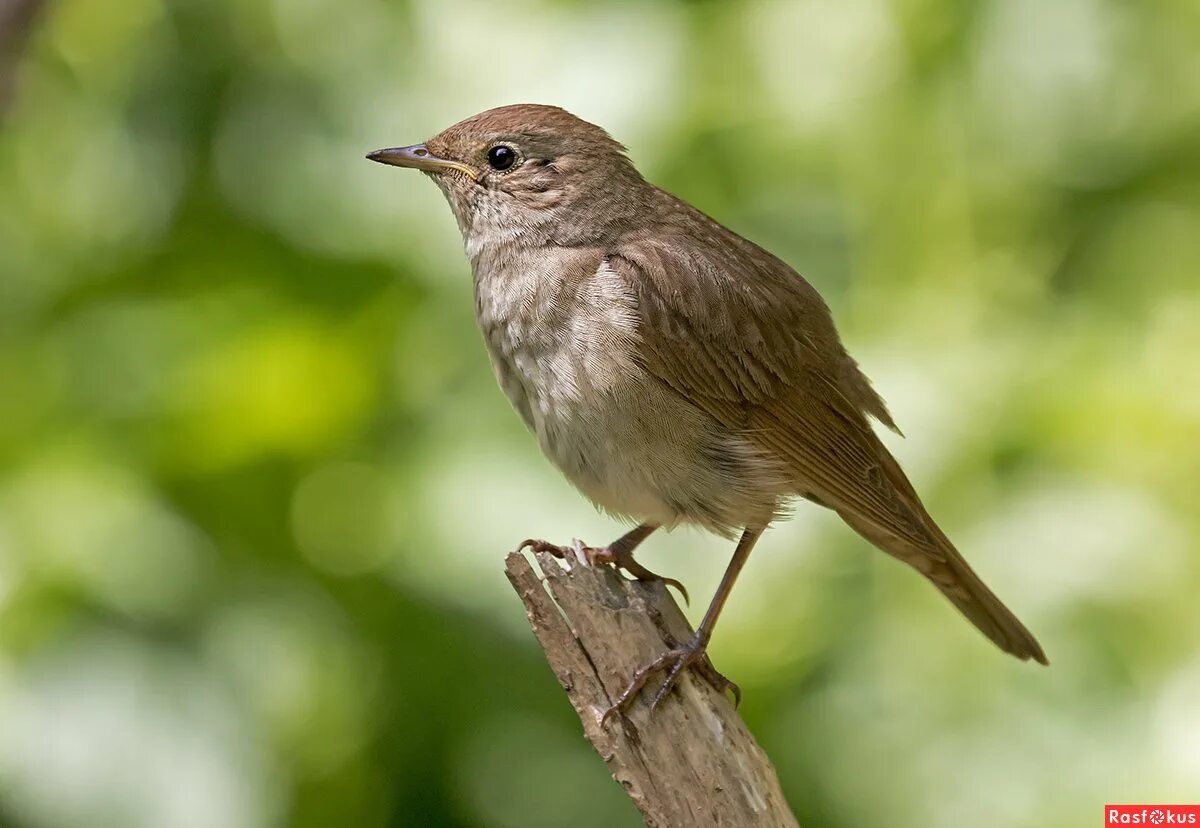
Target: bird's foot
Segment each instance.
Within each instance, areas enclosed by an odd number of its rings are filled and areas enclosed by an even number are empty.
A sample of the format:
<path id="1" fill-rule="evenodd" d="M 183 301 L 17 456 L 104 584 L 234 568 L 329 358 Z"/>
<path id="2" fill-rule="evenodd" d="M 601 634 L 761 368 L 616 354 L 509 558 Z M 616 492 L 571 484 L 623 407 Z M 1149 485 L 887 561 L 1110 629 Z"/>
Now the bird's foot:
<path id="1" fill-rule="evenodd" d="M 651 711 L 655 710 L 676 684 L 684 669 L 690 667 L 703 677 L 718 693 L 733 692 L 735 707 L 741 704 L 741 692 L 738 686 L 715 669 L 706 653 L 707 641 L 696 633 L 686 644 L 672 648 L 656 659 L 638 669 L 623 692 L 601 718 L 602 728 L 613 715 L 625 712 L 655 673 L 662 672 L 666 674 L 651 703 Z"/>
<path id="2" fill-rule="evenodd" d="M 575 538 L 570 546 L 562 546 L 536 539 L 526 539 L 517 548 L 518 553 L 526 548 L 536 552 L 545 552 L 561 559 L 569 556 L 573 556 L 590 566 L 610 564 L 626 572 L 632 577 L 640 581 L 662 581 L 665 585 L 673 587 L 681 594 L 686 604 L 690 604 L 688 592 L 682 583 L 675 579 L 661 576 L 647 569 L 634 559 L 632 552 L 613 545 L 598 547 L 587 546 Z"/>

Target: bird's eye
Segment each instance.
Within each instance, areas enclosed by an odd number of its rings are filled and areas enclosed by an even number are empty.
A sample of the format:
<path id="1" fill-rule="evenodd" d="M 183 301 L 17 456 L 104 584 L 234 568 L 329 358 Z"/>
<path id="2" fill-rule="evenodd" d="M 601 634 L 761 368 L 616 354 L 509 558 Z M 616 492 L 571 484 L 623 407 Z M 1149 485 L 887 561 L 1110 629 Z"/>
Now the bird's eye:
<path id="1" fill-rule="evenodd" d="M 500 171 L 506 170 L 512 167 L 516 160 L 517 156 L 516 152 L 510 147 L 505 145 L 496 145 L 488 150 L 487 157 L 489 165 L 494 169 Z"/>

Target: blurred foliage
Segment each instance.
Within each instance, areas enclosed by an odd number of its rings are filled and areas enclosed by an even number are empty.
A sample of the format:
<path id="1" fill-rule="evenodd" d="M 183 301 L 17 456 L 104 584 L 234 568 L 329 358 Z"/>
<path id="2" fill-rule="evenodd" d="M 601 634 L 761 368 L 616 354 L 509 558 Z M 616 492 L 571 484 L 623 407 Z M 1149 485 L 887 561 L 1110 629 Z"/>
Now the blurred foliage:
<path id="1" fill-rule="evenodd" d="M 495 386 L 473 324 L 469 277 L 451 215 L 427 180 L 364 162 L 365 151 L 422 139 L 479 109 L 519 101 L 555 102 L 611 129 L 649 177 L 792 262 L 827 295 L 848 341 L 910 438 L 891 442 L 947 531 L 1044 643 L 1055 666 L 1043 671 L 998 655 L 925 584 L 811 506 L 766 536 L 716 633 L 713 659 L 746 689 L 745 716 L 773 758 L 804 826 L 1092 826 L 1105 802 L 1194 801 L 1200 772 L 1200 368 L 1200 4 L 1093 0 L 789 0 L 719 3 L 415 0 L 60 0 L 46 8 L 16 68 L 0 130 L 0 822 L 25 826 L 635 826 L 637 817 L 581 736 L 501 574 L 503 554 L 525 535 L 605 541 L 623 530 L 586 505 L 547 465 Z M 726 543 L 682 530 L 646 546 L 646 562 L 708 595 L 730 550 Z"/>

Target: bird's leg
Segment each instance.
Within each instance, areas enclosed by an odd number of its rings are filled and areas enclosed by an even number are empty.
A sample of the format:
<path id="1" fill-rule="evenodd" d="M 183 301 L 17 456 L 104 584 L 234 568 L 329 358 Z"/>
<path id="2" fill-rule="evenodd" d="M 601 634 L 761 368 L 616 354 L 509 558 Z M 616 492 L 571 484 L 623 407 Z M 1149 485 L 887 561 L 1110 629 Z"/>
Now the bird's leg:
<path id="1" fill-rule="evenodd" d="M 658 528 L 658 524 L 645 523 L 638 526 L 626 533 L 606 547 L 598 548 L 585 547 L 584 552 L 591 564 L 611 563 L 620 570 L 624 570 L 639 581 L 651 581 L 660 580 L 669 586 L 673 586 L 682 596 L 686 603 L 690 603 L 688 592 L 680 581 L 662 576 L 647 569 L 634 559 L 633 554 L 635 549 L 651 534 Z"/>
<path id="2" fill-rule="evenodd" d="M 716 670 L 707 656 L 706 651 L 714 626 L 735 582 L 762 530 L 746 528 L 699 627 L 687 643 L 672 648 L 637 671 L 626 688 L 601 718 L 602 727 L 612 715 L 626 711 L 654 673 L 665 672 L 665 677 L 651 702 L 651 710 L 655 709 L 675 685 L 684 669 L 691 666 L 719 692 L 732 691 L 737 706 L 741 700 L 740 688 Z"/>
<path id="3" fill-rule="evenodd" d="M 590 565 L 612 564 L 640 581 L 662 581 L 678 590 L 686 602 L 690 599 L 686 589 L 678 580 L 661 576 L 647 569 L 634 559 L 633 552 L 649 535 L 659 528 L 658 524 L 644 523 L 627 532 L 615 541 L 604 547 L 589 547 L 577 540 L 570 546 L 555 545 L 543 540 L 527 539 L 520 544 L 517 551 L 528 548 L 536 552 L 547 552 L 560 558 L 577 553 Z"/>

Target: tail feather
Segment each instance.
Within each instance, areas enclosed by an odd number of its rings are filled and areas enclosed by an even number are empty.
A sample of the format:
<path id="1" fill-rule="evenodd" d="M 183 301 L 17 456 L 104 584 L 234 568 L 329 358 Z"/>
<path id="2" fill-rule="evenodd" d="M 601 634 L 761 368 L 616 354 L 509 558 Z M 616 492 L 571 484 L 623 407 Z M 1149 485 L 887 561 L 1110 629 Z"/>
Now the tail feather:
<path id="1" fill-rule="evenodd" d="M 879 444 L 881 461 L 887 477 L 919 523 L 928 542 L 920 545 L 892 533 L 859 516 L 838 510 L 843 519 L 861 535 L 886 553 L 911 565 L 941 590 L 960 612 L 1001 649 L 1022 660 L 1032 659 L 1046 666 L 1049 662 L 1038 641 L 1022 623 L 985 584 L 973 570 L 925 509 L 913 487 L 894 458 Z"/>
<path id="2" fill-rule="evenodd" d="M 954 575 L 950 586 L 946 586 L 934 577 L 929 577 L 962 613 L 1002 649 L 1023 660 L 1032 659 L 1043 665 L 1048 665 L 1049 661 L 1038 641 L 1022 623 L 985 584 L 953 547 L 944 544 L 941 548 L 945 552 L 947 560 L 945 568 Z"/>
<path id="3" fill-rule="evenodd" d="M 936 537 L 931 537 L 929 547 L 921 547 L 887 532 L 852 514 L 839 512 L 845 521 L 861 535 L 883 551 L 915 568 L 940 590 L 962 614 L 1001 649 L 1022 660 L 1032 659 L 1044 665 L 1049 662 L 1042 648 L 1033 635 L 983 582 L 935 525 Z"/>

